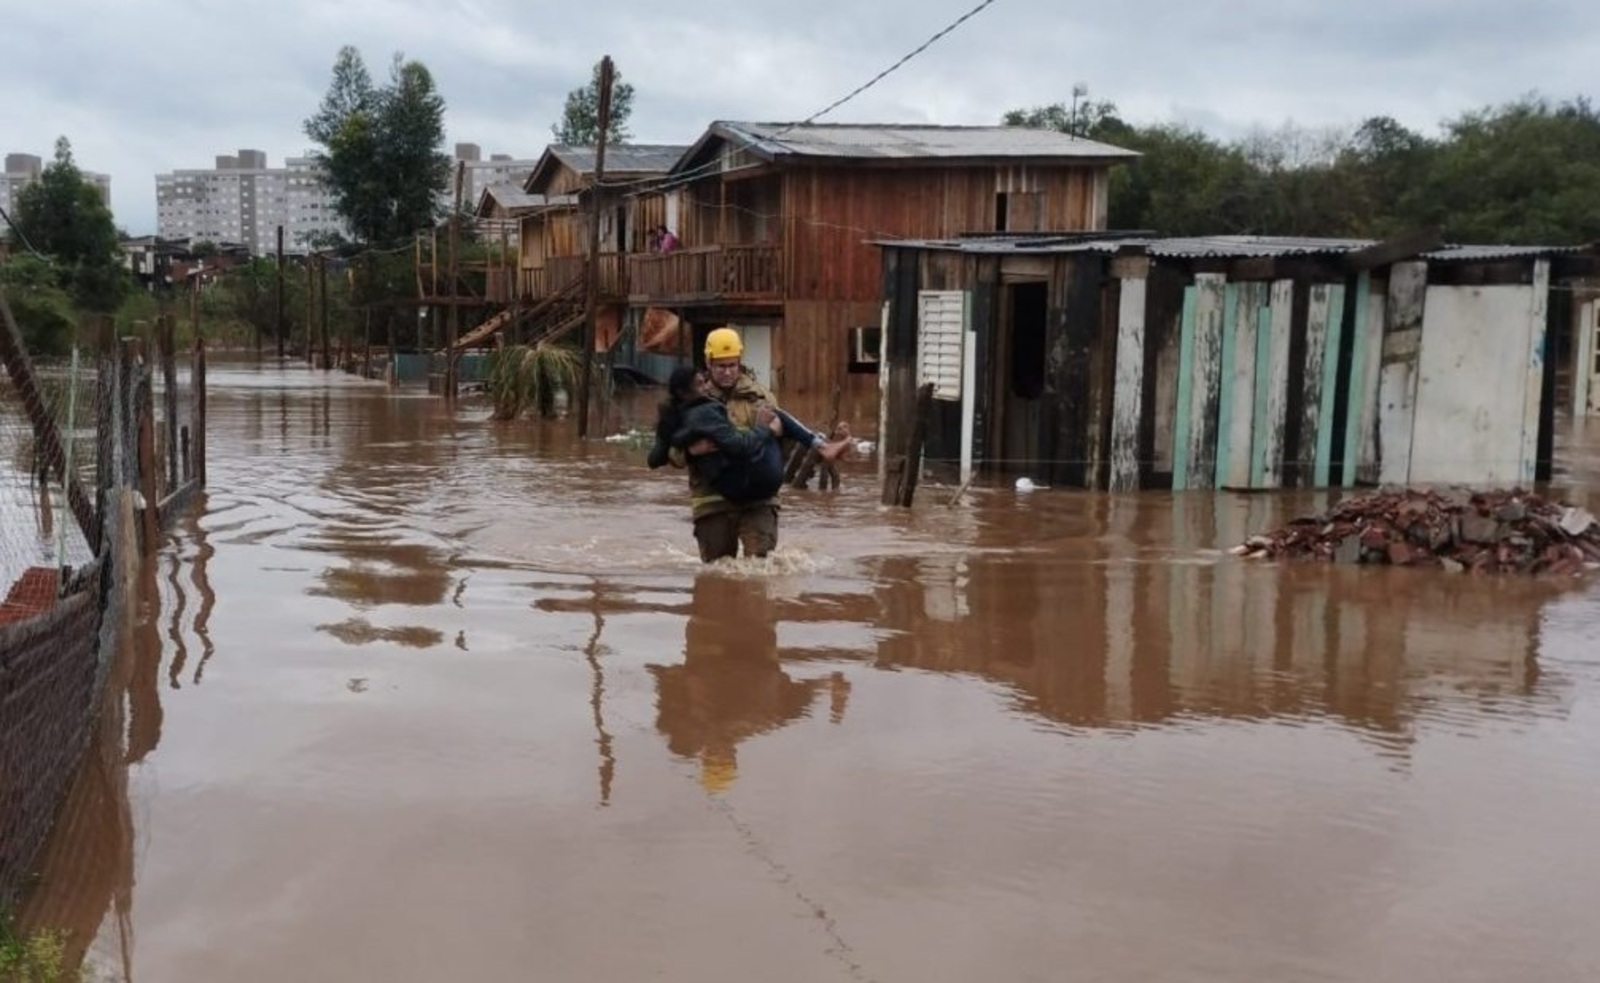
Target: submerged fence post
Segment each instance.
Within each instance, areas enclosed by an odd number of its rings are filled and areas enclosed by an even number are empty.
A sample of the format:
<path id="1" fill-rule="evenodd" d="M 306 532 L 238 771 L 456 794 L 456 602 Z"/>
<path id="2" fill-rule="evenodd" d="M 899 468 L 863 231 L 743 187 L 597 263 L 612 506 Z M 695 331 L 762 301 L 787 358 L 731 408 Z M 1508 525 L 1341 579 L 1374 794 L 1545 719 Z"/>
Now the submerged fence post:
<path id="1" fill-rule="evenodd" d="M 178 403 L 175 340 L 175 314 L 162 315 L 158 336 L 164 389 L 163 402 L 165 421 L 167 491 L 169 494 L 181 485 L 178 445 Z"/>
<path id="2" fill-rule="evenodd" d="M 918 388 L 914 420 L 904 453 L 888 466 L 882 500 L 883 504 L 908 508 L 912 505 L 922 466 L 923 449 L 932 411 L 934 383 L 927 383 Z"/>
<path id="3" fill-rule="evenodd" d="M 206 350 L 203 338 L 197 334 L 194 344 L 194 362 L 192 372 L 192 398 L 194 402 L 191 443 L 194 480 L 203 488 L 207 480 L 207 443 L 206 439 L 207 423 L 207 383 Z"/>

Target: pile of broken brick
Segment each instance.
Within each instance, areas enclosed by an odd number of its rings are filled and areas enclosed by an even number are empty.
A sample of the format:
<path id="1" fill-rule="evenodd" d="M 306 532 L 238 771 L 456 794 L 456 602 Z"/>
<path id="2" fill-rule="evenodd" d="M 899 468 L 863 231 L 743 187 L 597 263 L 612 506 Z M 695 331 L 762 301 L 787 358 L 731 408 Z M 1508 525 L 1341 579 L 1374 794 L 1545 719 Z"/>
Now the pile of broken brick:
<path id="1" fill-rule="evenodd" d="M 1518 572 L 1572 577 L 1600 567 L 1600 522 L 1584 509 L 1557 504 L 1522 490 L 1475 492 L 1460 490 L 1387 489 L 1342 500 L 1328 515 L 1299 518 L 1272 534 L 1253 537 L 1232 552 L 1248 558 L 1325 560 L 1345 564 L 1377 564 L 1414 567 L 1440 567 L 1451 572 Z"/>

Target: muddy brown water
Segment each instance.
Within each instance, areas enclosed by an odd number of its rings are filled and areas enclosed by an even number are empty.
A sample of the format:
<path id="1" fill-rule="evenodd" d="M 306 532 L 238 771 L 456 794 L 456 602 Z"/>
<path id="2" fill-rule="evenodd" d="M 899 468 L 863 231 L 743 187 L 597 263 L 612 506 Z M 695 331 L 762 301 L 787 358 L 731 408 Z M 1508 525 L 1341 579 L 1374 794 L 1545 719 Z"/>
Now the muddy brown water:
<path id="1" fill-rule="evenodd" d="M 1246 535 L 1328 503 L 1327 496 L 1100 495 L 981 487 L 952 508 L 948 490 L 929 485 L 910 514 L 880 509 L 872 462 L 848 464 L 842 493 L 787 492 L 779 555 L 707 571 L 695 560 L 680 477 L 646 470 L 636 445 L 575 441 L 570 423 L 495 423 L 470 399 L 452 414 L 430 397 L 301 368 L 231 366 L 212 371 L 210 495 L 146 570 L 147 606 L 115 675 L 114 707 L 56 836 L 33 913 L 72 927 L 98 978 L 168 981 L 400 980 L 971 981 L 1585 980 L 1600 977 L 1600 846 L 1600 586 L 1248 563 L 1223 552 Z M 649 396 L 617 404 L 619 424 L 648 421 Z M 1563 446 L 1584 461 L 1581 433 Z"/>

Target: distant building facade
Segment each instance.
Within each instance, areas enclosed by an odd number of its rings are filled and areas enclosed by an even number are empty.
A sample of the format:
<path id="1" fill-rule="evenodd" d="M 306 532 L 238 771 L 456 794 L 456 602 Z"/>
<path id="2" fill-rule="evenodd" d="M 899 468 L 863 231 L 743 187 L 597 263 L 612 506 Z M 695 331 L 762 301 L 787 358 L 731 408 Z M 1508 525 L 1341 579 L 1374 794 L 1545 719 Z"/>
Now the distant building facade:
<path id="1" fill-rule="evenodd" d="M 298 254 L 310 252 L 317 238 L 331 234 L 348 235 L 347 226 L 337 212 L 335 199 L 312 157 L 289 157 L 282 168 L 269 167 L 263 151 L 242 149 L 233 155 L 218 155 L 211 169 L 178 170 L 156 176 L 157 234 L 161 239 L 245 243 L 255 256 L 275 253 L 277 228 L 284 227 L 284 252 Z M 489 185 L 522 182 L 535 163 L 496 153 L 485 161 L 477 144 L 456 144 L 456 160 L 465 164 L 463 179 L 463 209 L 471 210 Z M 453 205 L 454 175 L 438 200 L 443 211 Z"/>
<path id="2" fill-rule="evenodd" d="M 40 177 L 46 163 L 40 156 L 22 153 L 8 153 L 4 160 L 4 173 L 0 175 L 0 208 L 8 214 L 13 214 L 22 189 Z M 110 206 L 110 175 L 82 170 L 82 177 L 99 190 L 105 203 Z"/>
<path id="3" fill-rule="evenodd" d="M 241 149 L 236 155 L 219 155 L 212 169 L 179 170 L 156 176 L 158 235 L 164 239 L 244 243 L 254 255 L 270 255 L 276 250 L 277 228 L 284 228 L 284 252 L 307 253 L 319 236 L 344 233 L 346 225 L 338 215 L 333 196 L 323 182 L 316 163 L 309 157 L 289 157 L 282 168 L 268 167 L 265 152 Z"/>
<path id="4" fill-rule="evenodd" d="M 462 211 L 472 212 L 488 187 L 499 185 L 522 185 L 537 164 L 535 159 L 518 159 L 506 154 L 492 154 L 488 160 L 483 160 L 480 145 L 469 143 L 456 143 L 455 148 L 455 161 L 463 166 Z M 448 212 L 454 202 L 454 171 L 440 200 Z"/>

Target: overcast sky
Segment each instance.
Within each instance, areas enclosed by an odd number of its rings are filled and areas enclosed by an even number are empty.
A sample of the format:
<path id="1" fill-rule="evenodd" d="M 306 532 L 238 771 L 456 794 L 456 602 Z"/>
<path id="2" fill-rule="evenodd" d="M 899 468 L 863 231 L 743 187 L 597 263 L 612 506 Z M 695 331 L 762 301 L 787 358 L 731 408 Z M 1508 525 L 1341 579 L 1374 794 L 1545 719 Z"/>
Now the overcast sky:
<path id="1" fill-rule="evenodd" d="M 177 4 L 133 0 L 0 0 L 0 151 L 49 155 L 57 135 L 69 136 L 82 168 L 111 173 L 115 217 L 130 233 L 154 232 L 154 174 L 212 165 L 214 156 L 241 148 L 264 149 L 272 166 L 309 148 L 300 126 L 322 97 L 338 47 L 353 43 L 380 79 L 397 50 L 428 65 L 447 101 L 447 140 L 478 143 L 484 150 L 534 158 L 544 148 L 567 91 L 584 83 L 599 56 L 609 53 L 636 93 L 632 128 L 636 142 L 689 143 L 714 119 L 791 120 L 808 116 L 865 81 L 976 4 L 975 0 L 594 0 L 585 4 L 499 0 L 190 0 Z M 1600 90 L 1600 4 L 1590 0 L 1349 0 L 1220 0 L 1193 4 L 1182 0 L 999 0 L 884 81 L 824 119 L 840 122 L 994 123 L 1007 108 L 1069 100 L 1076 81 L 1136 122 L 1184 121 L 1227 138 L 1293 121 L 1315 127 L 1348 125 L 1380 113 L 1432 132 L 1442 119 L 1534 91 L 1562 99 Z"/>

